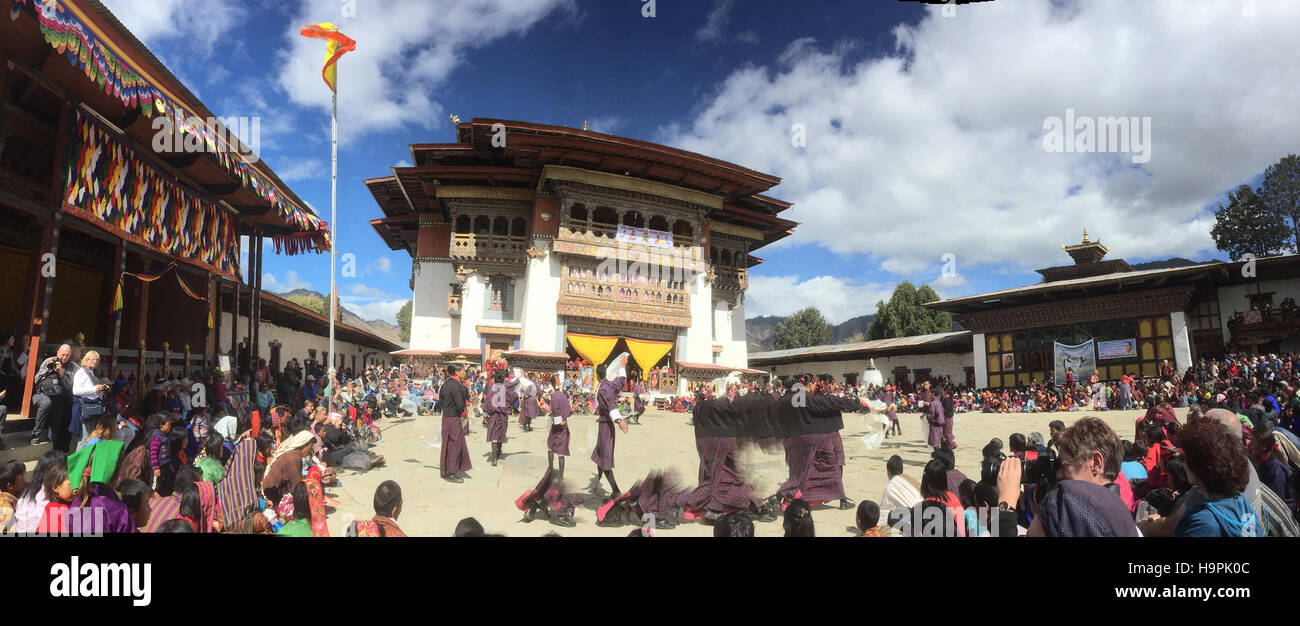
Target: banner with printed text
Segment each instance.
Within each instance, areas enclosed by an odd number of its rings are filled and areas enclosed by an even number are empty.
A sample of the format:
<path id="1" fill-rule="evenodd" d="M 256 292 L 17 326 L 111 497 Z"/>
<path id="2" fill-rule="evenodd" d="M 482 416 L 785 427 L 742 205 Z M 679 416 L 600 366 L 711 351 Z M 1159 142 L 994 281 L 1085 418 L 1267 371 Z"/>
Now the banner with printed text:
<path id="1" fill-rule="evenodd" d="M 1128 339 L 1097 342 L 1097 355 L 1099 360 L 1106 359 L 1118 359 L 1136 357 L 1138 356 L 1135 339 Z"/>

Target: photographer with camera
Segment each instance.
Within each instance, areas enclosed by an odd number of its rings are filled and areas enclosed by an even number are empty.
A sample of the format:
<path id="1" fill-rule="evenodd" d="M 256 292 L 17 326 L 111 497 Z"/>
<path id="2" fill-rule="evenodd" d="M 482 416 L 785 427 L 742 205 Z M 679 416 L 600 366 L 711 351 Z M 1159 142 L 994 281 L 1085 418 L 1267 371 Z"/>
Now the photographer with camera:
<path id="1" fill-rule="evenodd" d="M 1100 418 L 1083 417 L 1061 433 L 1058 477 L 1060 481 L 1044 495 L 1028 532 L 1028 536 L 1069 537 L 1137 537 L 1139 533 L 1128 508 L 1123 501 L 1110 477 L 1118 476 L 1122 455 L 1122 445 L 1114 431 Z"/>
<path id="2" fill-rule="evenodd" d="M 71 346 L 65 343 L 58 348 L 55 355 L 44 360 L 38 368 L 33 387 L 32 404 L 34 408 L 35 423 L 30 444 L 34 446 L 45 442 L 40 438 L 43 434 L 48 438 L 44 440 L 55 444 L 56 448 L 63 449 L 58 445 L 67 439 L 61 435 L 67 424 L 63 417 L 70 410 L 71 380 L 73 369 L 68 365 L 73 353 Z"/>

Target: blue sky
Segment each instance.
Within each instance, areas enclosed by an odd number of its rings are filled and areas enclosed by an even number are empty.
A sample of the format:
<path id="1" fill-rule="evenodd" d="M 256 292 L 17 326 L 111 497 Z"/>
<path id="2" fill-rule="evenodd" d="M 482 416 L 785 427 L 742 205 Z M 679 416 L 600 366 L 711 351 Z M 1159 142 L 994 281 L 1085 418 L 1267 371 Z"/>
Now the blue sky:
<path id="1" fill-rule="evenodd" d="M 410 160 L 408 143 L 453 141 L 449 116 L 506 118 L 580 127 L 683 147 L 780 176 L 772 195 L 797 204 L 785 216 L 803 223 L 792 238 L 756 253 L 767 261 L 753 271 L 746 315 L 787 314 L 808 301 L 821 307 L 832 323 L 866 313 L 902 279 L 929 283 L 949 297 L 1037 282 L 1035 269 L 1068 261 L 1058 244 L 1078 242 L 1084 227 L 1130 263 L 1181 255 L 1197 260 L 1218 256 L 1209 237 L 1213 209 L 1236 184 L 1256 181 L 1265 168 L 1300 145 L 1293 104 L 1300 101 L 1300 10 L 1295 3 L 1248 0 L 1198 4 L 1109 0 L 1079 3 L 1002 0 L 943 13 L 941 9 L 887 1 L 655 0 L 655 17 L 644 17 L 642 0 L 332 0 L 216 2 L 193 0 L 110 0 L 105 3 L 218 115 L 262 117 L 260 154 L 318 214 L 329 220 L 329 92 L 318 76 L 323 44 L 296 36 L 302 23 L 332 21 L 359 44 L 340 64 L 339 251 L 356 255 L 356 276 L 339 280 L 344 303 L 367 318 L 389 319 L 409 296 L 410 257 L 389 250 L 367 224 L 381 213 L 362 182 Z M 1151 159 L 1136 164 L 1128 153 L 1053 153 L 1043 148 L 1044 121 L 1072 109 L 1080 116 L 1151 118 Z M 328 290 L 328 256 L 266 256 L 266 288 Z M 956 276 L 940 277 L 943 254 L 955 257 Z M 796 123 L 806 129 L 806 146 L 793 146 L 789 138 Z"/>

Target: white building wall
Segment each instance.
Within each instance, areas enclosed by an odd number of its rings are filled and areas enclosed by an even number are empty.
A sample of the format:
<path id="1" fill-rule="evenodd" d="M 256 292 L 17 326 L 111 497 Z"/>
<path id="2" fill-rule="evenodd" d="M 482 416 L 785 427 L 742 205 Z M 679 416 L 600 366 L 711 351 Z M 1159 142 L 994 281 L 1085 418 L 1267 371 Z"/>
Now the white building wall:
<path id="1" fill-rule="evenodd" d="M 451 285 L 455 282 L 454 271 L 451 262 L 423 261 L 416 261 L 419 265 L 419 270 L 415 277 L 415 287 L 413 295 L 410 347 L 414 349 L 443 350 L 453 346 L 453 331 L 452 318 L 447 308 L 447 300 Z"/>
<path id="2" fill-rule="evenodd" d="M 722 356 L 722 363 L 731 367 L 748 368 L 748 348 L 745 324 L 744 298 L 743 293 L 738 299 L 736 307 L 729 311 L 730 323 L 730 336 L 725 338 L 723 342 L 724 350 Z"/>
<path id="3" fill-rule="evenodd" d="M 975 382 L 976 388 L 983 389 L 988 387 L 988 365 L 986 335 L 983 333 L 975 333 L 973 336 L 973 363 L 976 381 Z"/>
<path id="4" fill-rule="evenodd" d="M 520 309 L 522 320 L 522 334 L 519 349 L 548 352 L 563 352 L 562 338 L 557 340 L 557 328 L 559 324 L 556 305 L 561 289 L 561 264 L 557 254 L 551 251 L 547 240 L 535 239 L 534 243 L 537 248 L 546 252 L 544 258 L 530 259 L 527 266 L 524 290 L 523 305 Z"/>
<path id="5" fill-rule="evenodd" d="M 269 361 L 271 342 L 278 341 L 281 345 L 281 368 L 292 359 L 297 359 L 301 364 L 310 357 L 308 350 L 312 349 L 316 350 L 316 357 L 319 361 L 329 349 L 328 334 L 317 335 L 289 328 L 281 327 L 263 320 L 259 332 L 260 349 L 258 358 L 265 358 Z M 392 357 L 383 349 L 364 346 L 340 340 L 336 336 L 335 345 L 337 354 L 345 358 L 344 367 L 352 367 L 352 357 L 356 356 L 358 369 L 363 366 L 363 357 L 369 354 L 369 362 L 394 362 Z M 222 311 L 221 326 L 221 336 L 219 346 L 222 350 L 228 350 L 230 345 L 231 325 L 231 313 Z M 242 336 L 248 336 L 249 322 L 247 316 L 240 315 L 240 331 Z M 336 362 L 333 357 L 330 362 Z"/>
<path id="6" fill-rule="evenodd" d="M 729 306 L 727 302 L 721 300 L 713 301 L 711 321 L 713 325 L 712 329 L 710 351 L 711 363 L 715 362 L 714 346 L 723 346 L 723 352 L 716 354 L 716 364 L 727 364 L 728 362 L 725 346 L 729 341 L 731 333 L 731 322 Z"/>
<path id="7" fill-rule="evenodd" d="M 469 276 L 462 290 L 462 309 L 457 344 L 451 348 L 465 348 L 478 349 L 482 347 L 477 330 L 477 326 L 483 322 L 487 294 L 485 280 L 480 273 L 476 272 Z"/>
<path id="8" fill-rule="evenodd" d="M 965 382 L 965 368 L 972 365 L 972 353 L 934 353 L 899 356 L 874 357 L 875 365 L 886 381 L 892 381 L 894 368 L 905 367 L 910 370 L 929 369 L 932 377 L 950 377 L 957 385 Z M 770 366 L 759 368 L 774 373 L 774 377 L 789 376 L 805 373 L 817 375 L 830 375 L 840 382 L 845 381 L 845 374 L 854 374 L 860 377 L 867 366 L 870 359 L 853 359 L 851 360 L 808 362 Z"/>
<path id="9" fill-rule="evenodd" d="M 677 360 L 705 364 L 713 363 L 712 353 L 713 337 L 713 305 L 711 285 L 706 281 L 704 273 L 694 273 L 690 295 L 691 326 L 687 328 L 679 340 Z"/>

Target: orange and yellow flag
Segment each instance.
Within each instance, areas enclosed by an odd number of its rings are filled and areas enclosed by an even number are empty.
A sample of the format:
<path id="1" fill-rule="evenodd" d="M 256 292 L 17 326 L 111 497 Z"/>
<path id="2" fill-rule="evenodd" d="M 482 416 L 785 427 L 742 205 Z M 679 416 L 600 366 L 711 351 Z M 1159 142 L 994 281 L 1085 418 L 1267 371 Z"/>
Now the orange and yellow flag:
<path id="1" fill-rule="evenodd" d="M 305 37 L 323 39 L 327 41 L 326 59 L 322 70 L 322 77 L 332 91 L 337 92 L 336 69 L 335 65 L 342 55 L 356 49 L 356 42 L 338 31 L 336 26 L 330 23 L 306 24 L 299 33 Z"/>

